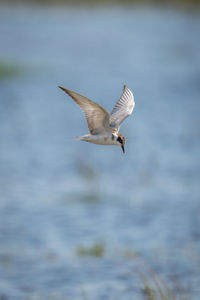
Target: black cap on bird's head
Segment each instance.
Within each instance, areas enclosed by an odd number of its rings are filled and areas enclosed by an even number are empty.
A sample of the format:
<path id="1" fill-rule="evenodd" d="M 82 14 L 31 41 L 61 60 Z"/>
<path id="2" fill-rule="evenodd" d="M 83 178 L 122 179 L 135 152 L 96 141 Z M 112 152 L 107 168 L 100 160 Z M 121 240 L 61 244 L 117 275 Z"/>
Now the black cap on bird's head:
<path id="1" fill-rule="evenodd" d="M 119 134 L 118 135 L 117 141 L 121 144 L 121 147 L 124 154 L 125 152 L 124 145 L 126 142 L 125 137 L 123 135 Z"/>

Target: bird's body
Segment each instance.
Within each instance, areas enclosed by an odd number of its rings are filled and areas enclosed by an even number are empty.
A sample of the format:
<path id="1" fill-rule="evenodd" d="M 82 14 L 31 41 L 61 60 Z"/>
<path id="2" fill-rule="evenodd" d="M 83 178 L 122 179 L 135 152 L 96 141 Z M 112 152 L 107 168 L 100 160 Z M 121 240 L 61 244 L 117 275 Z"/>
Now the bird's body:
<path id="1" fill-rule="evenodd" d="M 87 134 L 83 136 L 75 138 L 78 140 L 90 142 L 95 144 L 104 145 L 119 145 L 119 142 L 117 140 L 118 136 L 113 134 L 111 133 L 113 132 L 107 132 L 109 133 L 99 134 Z"/>
<path id="2" fill-rule="evenodd" d="M 135 106 L 134 97 L 130 89 L 125 86 L 124 87 L 123 93 L 110 114 L 101 106 L 95 102 L 77 93 L 59 86 L 62 90 L 68 94 L 80 107 L 83 111 L 85 115 L 90 133 L 76 138 L 76 139 L 102 145 L 120 145 L 124 153 L 124 145 L 126 141 L 124 136 L 118 132 L 121 124 L 125 118 L 129 116 L 132 112 Z"/>

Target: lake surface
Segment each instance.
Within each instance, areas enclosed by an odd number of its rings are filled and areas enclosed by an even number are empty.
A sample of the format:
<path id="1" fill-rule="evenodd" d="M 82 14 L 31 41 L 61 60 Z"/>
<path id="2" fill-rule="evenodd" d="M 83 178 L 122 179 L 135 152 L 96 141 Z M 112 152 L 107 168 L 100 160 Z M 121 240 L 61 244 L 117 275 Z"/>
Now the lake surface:
<path id="1" fill-rule="evenodd" d="M 179 290 L 190 299 L 199 300 L 200 291 L 200 122 L 200 12 L 144 6 L 87 7 L 9 6 L 0 5 L 0 63 L 14 70 L 0 77 L 0 299 L 96 299 L 144 300 L 144 274 L 151 282 L 152 272 L 147 268 L 152 268 L 170 289 Z M 120 130 L 127 138 L 124 155 L 119 147 L 101 146 L 75 141 L 73 137 L 87 133 L 87 126 L 82 113 L 73 101 L 58 89 L 58 85 L 74 90 L 98 102 L 110 111 L 121 94 L 124 83 L 134 91 L 136 105 L 133 114 L 125 121 Z M 96 246 L 100 248 L 100 254 L 94 254 L 91 250 Z"/>

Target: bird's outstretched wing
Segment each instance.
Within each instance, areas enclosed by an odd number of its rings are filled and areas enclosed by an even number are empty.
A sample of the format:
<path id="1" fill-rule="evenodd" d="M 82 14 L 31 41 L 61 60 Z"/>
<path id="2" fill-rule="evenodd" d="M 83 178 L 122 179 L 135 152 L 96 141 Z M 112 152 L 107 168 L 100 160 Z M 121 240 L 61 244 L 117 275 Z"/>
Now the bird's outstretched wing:
<path id="1" fill-rule="evenodd" d="M 125 118 L 126 118 L 131 114 L 133 110 L 135 105 L 134 98 L 132 91 L 125 85 L 124 86 L 123 93 L 118 101 L 115 105 L 111 113 L 110 118 L 110 126 L 114 128 L 118 131 L 121 123 L 123 122 Z"/>
<path id="2" fill-rule="evenodd" d="M 107 131 L 109 131 L 110 126 L 109 125 L 110 114 L 101 106 L 93 101 L 73 91 L 64 88 L 60 86 L 58 87 L 61 89 L 69 95 L 80 107 L 83 111 L 86 118 L 89 130 L 91 134 L 95 134 Z"/>

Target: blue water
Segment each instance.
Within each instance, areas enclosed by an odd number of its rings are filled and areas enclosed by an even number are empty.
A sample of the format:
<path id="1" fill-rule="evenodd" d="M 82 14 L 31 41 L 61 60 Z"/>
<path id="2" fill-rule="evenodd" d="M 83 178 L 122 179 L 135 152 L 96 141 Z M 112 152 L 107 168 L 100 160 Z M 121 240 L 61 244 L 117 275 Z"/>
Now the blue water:
<path id="1" fill-rule="evenodd" d="M 0 82 L 0 274 L 0 298 L 5 299 L 145 299 L 141 273 L 146 271 L 143 262 L 157 273 L 173 291 L 179 289 L 190 299 L 199 299 L 200 289 L 200 180 L 200 39 L 200 20 L 198 11 L 142 6 L 88 7 L 0 6 L 0 61 L 18 66 L 20 73 L 12 77 L 1 77 Z M 123 83 L 134 91 L 136 105 L 133 114 L 125 121 L 120 130 L 127 138 L 124 155 L 119 147 L 99 146 L 73 140 L 75 136 L 87 133 L 87 126 L 83 116 L 75 103 L 58 89 L 58 85 L 74 90 L 98 102 L 110 111 L 122 92 Z M 79 256 L 76 251 L 82 247 L 89 248 L 99 243 L 105 248 L 103 257 Z M 152 274 L 147 272 L 146 276 L 150 281 Z"/>

